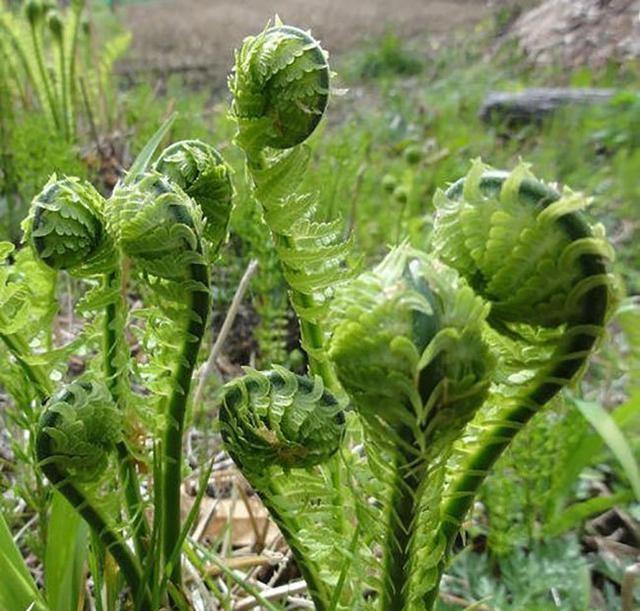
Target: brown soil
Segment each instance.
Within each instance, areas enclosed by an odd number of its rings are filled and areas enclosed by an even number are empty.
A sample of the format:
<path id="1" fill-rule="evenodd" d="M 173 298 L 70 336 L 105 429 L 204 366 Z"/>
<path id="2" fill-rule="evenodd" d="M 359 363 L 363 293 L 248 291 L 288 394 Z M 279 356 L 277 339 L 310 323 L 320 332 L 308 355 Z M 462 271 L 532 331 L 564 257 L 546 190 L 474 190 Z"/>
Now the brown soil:
<path id="1" fill-rule="evenodd" d="M 125 21 L 133 33 L 133 48 L 124 70 L 130 72 L 145 71 L 199 73 L 213 76 L 216 80 L 226 74 L 233 61 L 233 51 L 245 36 L 261 31 L 276 12 L 286 22 L 310 29 L 333 52 L 340 52 L 365 39 L 381 35 L 388 28 L 392 27 L 402 35 L 410 36 L 426 32 L 440 36 L 461 28 L 471 26 L 487 15 L 493 3 L 482 0 L 317 0 L 309 1 L 291 0 L 171 0 L 130 6 L 122 9 Z"/>

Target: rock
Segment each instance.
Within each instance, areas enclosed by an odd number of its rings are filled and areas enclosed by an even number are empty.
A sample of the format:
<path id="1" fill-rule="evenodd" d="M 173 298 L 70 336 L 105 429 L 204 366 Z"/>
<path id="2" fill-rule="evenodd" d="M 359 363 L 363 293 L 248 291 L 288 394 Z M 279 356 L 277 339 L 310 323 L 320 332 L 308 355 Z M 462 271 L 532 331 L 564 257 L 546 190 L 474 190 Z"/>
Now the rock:
<path id="1" fill-rule="evenodd" d="M 479 112 L 480 119 L 488 123 L 527 124 L 526 123 L 538 122 L 561 107 L 569 105 L 599 104 L 606 103 L 614 94 L 616 90 L 608 89 L 574 88 L 533 88 L 517 92 L 490 92 L 485 99 Z"/>

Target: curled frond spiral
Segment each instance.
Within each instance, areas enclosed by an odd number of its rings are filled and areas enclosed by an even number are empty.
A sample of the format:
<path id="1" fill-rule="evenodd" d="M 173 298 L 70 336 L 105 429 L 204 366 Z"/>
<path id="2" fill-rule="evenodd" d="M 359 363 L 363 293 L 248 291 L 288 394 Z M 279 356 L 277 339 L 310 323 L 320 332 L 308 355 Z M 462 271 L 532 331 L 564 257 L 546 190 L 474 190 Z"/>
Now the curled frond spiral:
<path id="1" fill-rule="evenodd" d="M 194 200 L 200 207 L 204 216 L 204 237 L 209 241 L 211 250 L 216 253 L 227 234 L 230 215 L 232 207 L 233 189 L 230 176 L 231 170 L 217 150 L 211 146 L 199 140 L 186 140 L 172 144 L 162 152 L 154 165 L 154 169 L 168 178 Z"/>
<path id="2" fill-rule="evenodd" d="M 119 185 L 112 197 L 109 219 L 109 228 L 123 252 L 135 262 L 144 273 L 168 280 L 186 280 L 190 278 L 190 264 L 202 261 L 202 246 L 200 238 L 202 233 L 202 214 L 200 210 L 182 189 L 157 172 L 148 172 L 137 177 L 132 183 Z"/>
<path id="3" fill-rule="evenodd" d="M 58 180 L 54 174 L 43 189 L 33 200 L 28 218 L 24 221 L 25 238 L 32 246 L 39 259 L 48 266 L 57 270 L 67 270 L 74 275 L 84 275 L 105 273 L 113 269 L 116 260 L 113 242 L 106 231 L 104 213 L 105 201 L 90 183 L 75 178 L 65 177 Z"/>
<path id="4" fill-rule="evenodd" d="M 385 540 L 380 597 L 383 610 L 421 608 L 422 596 L 436 581 L 439 560 L 444 551 L 443 537 L 435 534 L 447 460 L 457 439 L 487 397 L 494 364 L 483 332 L 489 308 L 454 270 L 403 244 L 395 249 L 375 268 L 338 290 L 331 306 L 331 319 L 335 325 L 328 351 L 340 382 L 353 401 L 364 423 L 368 439 L 367 457 L 372 471 L 378 480 L 376 499 L 383 512 L 378 521 L 385 526 L 377 538 Z"/>
<path id="5" fill-rule="evenodd" d="M 229 79 L 229 88 L 234 97 L 232 113 L 239 126 L 238 143 L 245 149 L 261 149 L 266 146 L 279 149 L 290 148 L 306 140 L 319 123 L 328 101 L 330 74 L 326 53 L 309 33 L 294 27 L 278 24 L 255 36 L 246 38 L 241 50 L 237 52 L 234 71 Z"/>
<path id="6" fill-rule="evenodd" d="M 181 588 L 180 548 L 181 544 L 180 487 L 182 476 L 182 441 L 186 409 L 192 377 L 210 309 L 210 276 L 207 264 L 206 241 L 202 239 L 203 222 L 201 209 L 180 187 L 156 171 L 132 175 L 134 180 L 119 185 L 112 198 L 112 209 L 109 216 L 110 228 L 122 252 L 132 259 L 144 274 L 154 278 L 152 286 L 157 294 L 167 298 L 173 310 L 173 338 L 176 323 L 184 325 L 181 333 L 177 334 L 180 343 L 172 353 L 171 373 L 165 408 L 162 483 L 163 520 L 162 525 L 163 561 L 172 568 L 170 578 L 176 588 Z"/>
<path id="7" fill-rule="evenodd" d="M 613 256 L 612 249 L 605 239 L 602 226 L 591 227 L 580 212 L 590 203 L 584 196 L 566 189 L 561 193 L 536 179 L 524 163 L 510 173 L 494 171 L 477 160 L 467 176 L 454 184 L 445 192 L 437 192 L 435 200 L 437 212 L 434 230 L 433 244 L 438 256 L 465 276 L 473 288 L 492 303 L 491 319 L 498 323 L 522 323 L 535 326 L 552 327 L 562 324 L 601 323 L 606 313 L 611 283 L 603 262 Z"/>
<path id="8" fill-rule="evenodd" d="M 39 421 L 36 439 L 36 453 L 40 468 L 49 480 L 87 522 L 106 550 L 114 557 L 132 591 L 133 597 L 143 611 L 150 611 L 151 606 L 139 563 L 113 525 L 111 519 L 95 506 L 82 485 L 98 482 L 108 466 L 110 454 L 121 441 L 122 415 L 113 402 L 110 392 L 104 384 L 89 380 L 79 380 L 70 384 L 51 397 L 45 405 Z"/>
<path id="9" fill-rule="evenodd" d="M 248 369 L 245 375 L 227 384 L 221 396 L 220 422 L 222 436 L 229 453 L 260 496 L 286 539 L 301 570 L 317 609 L 324 611 L 330 608 L 332 589 L 329 584 L 335 582 L 348 553 L 340 531 L 336 532 L 326 517 L 345 509 L 335 503 L 336 492 L 327 481 L 339 460 L 338 451 L 342 444 L 346 428 L 344 405 L 325 389 L 320 377 L 302 377 L 276 365 L 272 370 L 260 371 Z"/>
<path id="10" fill-rule="evenodd" d="M 228 450 L 250 481 L 264 472 L 267 465 L 278 465 L 285 469 L 310 467 L 326 461 L 339 449 L 344 433 L 345 421 L 342 405 L 324 388 L 320 378 L 311 379 L 294 374 L 280 366 L 268 371 L 248 370 L 246 375 L 227 384 L 222 395 L 220 417 L 222 435 Z"/>
<path id="11" fill-rule="evenodd" d="M 433 245 L 438 256 L 461 273 L 477 293 L 491 303 L 489 342 L 501 362 L 486 406 L 469 425 L 450 462 L 439 530 L 450 550 L 458 530 L 485 476 L 516 434 L 540 408 L 580 375 L 603 332 L 614 298 L 613 282 L 605 264 L 614 255 L 601 226 L 591 226 L 582 213 L 589 200 L 566 188 L 562 193 L 536 179 L 523 163 L 510 173 L 495 171 L 476 160 L 468 175 L 435 197 L 437 212 L 434 226 Z M 437 579 L 426 601 L 432 606 L 437 596 Z M 440 575 L 447 560 L 445 555 L 440 567 Z"/>
<path id="12" fill-rule="evenodd" d="M 39 424 L 36 445 L 37 455 L 44 473 L 48 475 L 54 470 L 65 474 L 72 480 L 84 482 L 96 481 L 107 467 L 110 453 L 121 438 L 122 415 L 116 407 L 106 386 L 93 381 L 78 381 L 69 385 L 51 397 L 45 406 Z"/>
<path id="13" fill-rule="evenodd" d="M 331 319 L 334 325 L 329 354 L 341 382 L 363 417 L 386 438 L 389 428 L 395 431 L 407 430 L 419 444 L 427 427 L 438 412 L 450 408 L 454 418 L 468 417 L 483 401 L 489 384 L 492 360 L 481 333 L 489 308 L 455 271 L 406 245 L 394 249 L 373 271 L 366 272 L 338 291 L 331 307 Z"/>
<path id="14" fill-rule="evenodd" d="M 304 191 L 302 186 L 310 158 L 310 150 L 304 142 L 316 128 L 327 106 L 330 73 L 326 54 L 312 37 L 299 29 L 278 24 L 256 36 L 247 38 L 241 50 L 236 53 L 236 65 L 228 83 L 234 97 L 232 115 L 238 126 L 235 142 L 246 152 L 247 168 L 253 181 L 253 194 L 264 210 L 264 218 L 271 231 L 286 280 L 291 290 L 291 302 L 300 320 L 301 342 L 309 357 L 310 370 L 321 375 L 327 387 L 335 391 L 337 384 L 324 348 L 326 339 L 322 325 L 333 290 L 352 274 L 345 261 L 352 242 L 345 238 L 340 220 L 317 221 L 318 193 Z"/>

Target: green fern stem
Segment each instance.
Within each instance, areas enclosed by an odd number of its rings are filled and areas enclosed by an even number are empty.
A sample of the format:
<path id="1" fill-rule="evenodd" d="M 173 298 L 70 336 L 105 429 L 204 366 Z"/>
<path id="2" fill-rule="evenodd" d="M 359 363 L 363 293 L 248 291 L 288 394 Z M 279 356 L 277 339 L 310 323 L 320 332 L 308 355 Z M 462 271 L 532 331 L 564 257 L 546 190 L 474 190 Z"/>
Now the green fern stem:
<path id="1" fill-rule="evenodd" d="M 380 611 L 394 611 L 407 608 L 410 573 L 412 542 L 417 517 L 419 513 L 419 493 L 425 473 L 425 463 L 422 458 L 416 459 L 420 452 L 415 452 L 399 450 L 396 455 L 393 470 L 394 474 L 390 492 L 387 521 L 387 537 L 384 549 L 384 580 L 380 603 Z M 412 440 L 412 435 L 408 434 L 405 440 L 410 447 Z"/>
<path id="2" fill-rule="evenodd" d="M 209 273 L 205 263 L 193 262 L 190 266 L 190 275 L 195 287 L 190 290 L 189 318 L 172 386 L 172 391 L 166 411 L 166 428 L 163 449 L 163 481 L 162 485 L 163 505 L 163 515 L 162 534 L 164 562 L 176 557 L 175 564 L 171 567 L 170 580 L 179 589 L 181 582 L 181 569 L 180 554 L 175 553 L 180 541 L 180 492 L 182 461 L 182 445 L 186 407 L 194 369 L 204 333 L 210 308 Z M 197 253 L 202 253 L 199 245 Z"/>
<path id="3" fill-rule="evenodd" d="M 278 508 L 278 504 L 271 502 L 271 498 L 276 498 L 281 494 L 273 481 L 267 485 L 259 484 L 255 487 L 263 503 L 285 539 L 300 572 L 307 585 L 309 594 L 317 611 L 329 611 L 332 594 L 323 580 L 318 569 L 317 563 L 310 557 L 308 552 L 300 542 L 297 535 L 301 529 L 295 518 L 295 512 L 284 512 Z M 266 488 L 269 492 L 261 492 Z"/>
<path id="4" fill-rule="evenodd" d="M 70 106 L 69 107 L 70 99 L 68 77 L 66 66 L 64 47 L 63 41 L 59 40 L 57 44 L 58 48 L 58 54 L 60 79 L 61 101 L 62 105 L 61 114 L 65 138 L 69 141 L 72 139 L 72 128 Z"/>
<path id="5" fill-rule="evenodd" d="M 320 375 L 326 388 L 335 393 L 341 394 L 341 388 L 333 367 L 326 353 L 326 345 L 324 329 L 318 324 L 303 316 L 298 316 L 303 347 L 306 347 L 309 364 L 310 375 Z M 290 299 L 293 304 L 299 304 L 305 309 L 311 309 L 316 305 L 312 295 L 302 293 L 289 284 Z M 263 170 L 269 165 L 263 152 L 254 152 L 246 150 L 247 166 L 250 170 Z M 283 243 L 286 247 L 291 249 L 295 248 L 295 242 L 290 236 L 275 232 L 270 226 L 274 239 Z M 280 265 L 286 265 L 282 260 Z"/>
<path id="6" fill-rule="evenodd" d="M 319 375 L 322 379 L 327 389 L 335 393 L 339 393 L 341 388 L 334 370 L 326 354 L 325 339 L 324 329 L 319 324 L 298 316 L 300 327 L 302 345 L 310 349 L 308 353 L 309 365 L 309 371 L 311 375 Z M 313 296 L 301 293 L 290 287 L 290 290 L 294 301 L 301 304 L 305 308 L 311 308 L 315 305 Z M 286 236 L 278 236 L 278 238 L 287 243 L 287 246 L 292 247 L 292 240 Z"/>
<path id="7" fill-rule="evenodd" d="M 584 367 L 600 336 L 606 320 L 611 298 L 611 288 L 604 259 L 601 253 L 580 254 L 579 262 L 584 290 L 579 296 L 580 311 L 568 324 L 560 342 L 549 359 L 549 365 L 537 374 L 530 391 L 509 411 L 501 415 L 499 424 L 494 425 L 482 434 L 478 448 L 468 456 L 460 470 L 460 475 L 447 486 L 441 510 L 442 520 L 437 534 L 446 541 L 446 552 L 438 565 L 438 575 L 435 586 L 424 596 L 425 608 L 430 609 L 435 605 L 442 576 L 447 565 L 455 541 L 464 519 L 471 507 L 480 487 L 493 466 L 518 433 L 540 409 L 577 376 Z M 560 199 L 560 193 L 538 181 L 524 179 L 520 187 L 520 197 L 529 204 L 540 202 L 545 207 Z M 573 242 L 593 237 L 592 230 L 584 218 L 577 212 L 560 217 L 557 221 L 569 239 Z M 490 174 L 482 178 L 481 188 L 498 190 L 505 178 Z M 449 193 L 462 190 L 464 184 L 460 181 L 450 188 Z M 501 321 L 492 318 L 491 314 L 487 320 L 497 328 L 501 327 Z"/>
<path id="8" fill-rule="evenodd" d="M 106 550 L 112 555 L 120 568 L 128 585 L 131 589 L 133 598 L 138 604 L 141 611 L 151 611 L 150 599 L 143 582 L 141 568 L 122 539 L 110 526 L 105 518 L 99 510 L 95 508 L 80 487 L 75 484 L 64 471 L 60 470 L 55 461 L 47 459 L 54 453 L 51 434 L 39 434 L 36 443 L 36 449 L 42 471 L 52 484 L 69 502 L 88 524 Z M 56 428 L 60 414 L 52 411 L 47 413 L 42 423 L 42 427 Z"/>
<path id="9" fill-rule="evenodd" d="M 72 14 L 72 30 L 71 41 L 69 46 L 68 71 L 69 110 L 73 129 L 75 132 L 75 114 L 77 94 L 76 85 L 76 72 L 77 52 L 81 21 L 81 15 L 85 6 L 85 0 L 72 2 L 71 6 Z"/>
<path id="10" fill-rule="evenodd" d="M 120 474 L 120 478 L 124 488 L 124 494 L 128 516 L 132 523 L 133 536 L 136 552 L 139 558 L 145 558 L 146 544 L 149 537 L 149 527 L 144 514 L 142 498 L 134 459 L 129 449 L 124 441 L 119 441 L 116 445 Z M 119 355 L 123 350 L 124 332 L 123 324 L 122 299 L 118 292 L 116 299 L 105 307 L 103 339 L 104 339 L 104 362 L 106 383 L 113 400 L 120 410 L 124 410 L 124 404 L 121 392 L 122 374 L 118 367 Z M 120 272 L 114 271 L 104 277 L 107 286 L 118 290 L 120 286 Z"/>

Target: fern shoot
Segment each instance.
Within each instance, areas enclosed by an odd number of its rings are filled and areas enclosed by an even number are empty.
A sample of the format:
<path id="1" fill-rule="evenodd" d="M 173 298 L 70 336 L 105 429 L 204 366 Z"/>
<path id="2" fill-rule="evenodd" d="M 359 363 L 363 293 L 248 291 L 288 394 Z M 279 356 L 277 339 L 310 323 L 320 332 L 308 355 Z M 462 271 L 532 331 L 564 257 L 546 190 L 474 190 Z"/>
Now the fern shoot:
<path id="1" fill-rule="evenodd" d="M 304 469 L 311 475 L 313 468 L 327 462 L 341 447 L 345 431 L 345 419 L 342 405 L 325 389 L 320 378 L 311 379 L 296 375 L 277 365 L 273 370 L 263 372 L 248 370 L 246 375 L 226 385 L 221 398 L 220 420 L 222 437 L 231 456 L 261 497 L 286 539 L 306 580 L 317 609 L 322 610 L 328 609 L 331 601 L 331 588 L 322 578 L 321 570 L 304 538 L 300 512 L 291 511 L 291 505 L 285 496 L 287 474 Z M 305 496 L 303 490 L 299 488 L 296 501 Z"/>
<path id="2" fill-rule="evenodd" d="M 45 404 L 40 420 L 36 443 L 36 450 L 40 467 L 47 478 L 89 524 L 96 536 L 117 562 L 141 609 L 151 610 L 149 595 L 143 582 L 141 567 L 109 520 L 93 503 L 83 488 L 82 483 L 95 482 L 104 472 L 109 462 L 109 453 L 119 441 L 121 433 L 121 415 L 113 403 L 107 389 L 101 384 L 89 381 L 77 381 L 57 393 Z"/>
<path id="3" fill-rule="evenodd" d="M 317 194 L 303 191 L 301 187 L 310 160 L 310 150 L 304 143 L 316 128 L 326 108 L 330 83 L 330 72 L 326 53 L 309 33 L 279 23 L 254 37 L 248 37 L 236 55 L 235 69 L 229 78 L 229 87 L 234 97 L 231 112 L 237 126 L 236 143 L 245 152 L 248 171 L 252 178 L 254 198 L 262 205 L 265 220 L 271 231 L 286 280 L 290 288 L 291 301 L 300 321 L 302 345 L 309 357 L 310 371 L 321 375 L 326 386 L 335 392 L 339 387 L 326 353 L 323 318 L 334 287 L 351 275 L 344 262 L 351 244 L 343 239 L 339 221 L 323 222 L 316 220 Z"/>

